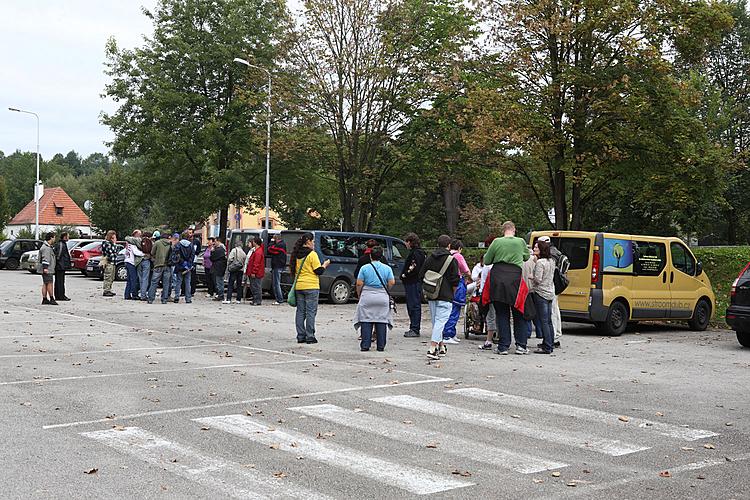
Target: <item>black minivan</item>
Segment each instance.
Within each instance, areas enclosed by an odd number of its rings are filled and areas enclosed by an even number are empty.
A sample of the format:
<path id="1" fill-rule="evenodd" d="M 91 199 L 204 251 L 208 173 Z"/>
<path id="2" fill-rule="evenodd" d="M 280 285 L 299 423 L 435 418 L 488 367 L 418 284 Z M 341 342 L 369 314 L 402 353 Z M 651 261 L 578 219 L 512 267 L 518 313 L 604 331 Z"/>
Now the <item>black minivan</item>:
<path id="1" fill-rule="evenodd" d="M 730 298 L 730 303 L 726 311 L 726 321 L 729 326 L 735 330 L 739 343 L 745 347 L 750 347 L 750 261 L 740 272 L 731 287 Z"/>
<path id="2" fill-rule="evenodd" d="M 405 291 L 400 279 L 401 270 L 408 254 L 408 250 L 403 240 L 393 237 L 375 234 L 316 230 L 312 231 L 292 230 L 282 230 L 281 234 L 286 246 L 289 255 L 299 237 L 306 232 L 313 233 L 315 240 L 315 249 L 322 262 L 330 258 L 331 264 L 320 277 L 320 287 L 321 295 L 327 296 L 333 304 L 346 304 L 353 296 L 356 277 L 354 275 L 359 257 L 364 254 L 367 240 L 374 239 L 383 247 L 388 263 L 392 268 L 396 283 L 390 293 L 395 297 L 405 297 Z M 293 279 L 287 267 L 282 277 L 282 286 L 286 292 L 291 286 Z"/>
<path id="3" fill-rule="evenodd" d="M 22 254 L 28 251 L 39 250 L 44 243 L 42 240 L 24 239 L 17 239 L 15 240 L 5 240 L 0 243 L 0 269 L 4 268 L 10 270 L 15 270 L 19 268 L 20 261 Z"/>

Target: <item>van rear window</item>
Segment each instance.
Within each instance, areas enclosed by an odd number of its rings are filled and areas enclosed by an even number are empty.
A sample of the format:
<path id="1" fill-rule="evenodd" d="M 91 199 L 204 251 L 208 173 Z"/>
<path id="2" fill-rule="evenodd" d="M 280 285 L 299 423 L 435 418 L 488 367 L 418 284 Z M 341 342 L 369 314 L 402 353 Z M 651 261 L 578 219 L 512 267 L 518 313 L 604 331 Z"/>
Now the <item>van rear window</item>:
<path id="1" fill-rule="evenodd" d="M 570 264 L 569 270 L 578 270 L 588 268 L 589 255 L 590 251 L 590 240 L 586 238 L 551 237 L 552 244 L 562 253 L 567 256 Z M 538 238 L 533 242 L 535 243 Z"/>

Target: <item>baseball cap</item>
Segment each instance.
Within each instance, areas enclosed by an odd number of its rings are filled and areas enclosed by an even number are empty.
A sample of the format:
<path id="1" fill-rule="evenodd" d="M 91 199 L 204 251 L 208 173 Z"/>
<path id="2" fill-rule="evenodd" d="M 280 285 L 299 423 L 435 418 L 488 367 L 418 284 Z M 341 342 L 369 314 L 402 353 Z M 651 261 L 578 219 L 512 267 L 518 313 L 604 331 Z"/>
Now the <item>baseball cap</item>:
<path id="1" fill-rule="evenodd" d="M 180 238 L 180 234 L 175 232 L 176 233 L 173 233 L 172 237 L 175 238 L 179 239 Z"/>
<path id="2" fill-rule="evenodd" d="M 547 242 L 551 242 L 551 238 L 550 237 L 545 235 L 538 238 L 538 241 Z"/>
<path id="3" fill-rule="evenodd" d="M 160 238 L 161 234 L 157 229 L 153 234 L 153 238 Z"/>

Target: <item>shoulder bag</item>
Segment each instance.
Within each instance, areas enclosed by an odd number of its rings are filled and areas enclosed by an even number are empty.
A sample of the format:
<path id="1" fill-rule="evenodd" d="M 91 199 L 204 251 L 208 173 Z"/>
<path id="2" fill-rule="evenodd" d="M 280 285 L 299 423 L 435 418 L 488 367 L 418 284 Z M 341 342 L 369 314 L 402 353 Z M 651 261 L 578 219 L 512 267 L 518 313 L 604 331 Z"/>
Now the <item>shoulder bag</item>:
<path id="1" fill-rule="evenodd" d="M 307 257 L 310 255 L 308 253 L 302 260 L 297 270 L 295 278 L 287 297 L 287 302 L 291 307 L 296 307 L 296 284 Z"/>
<path id="2" fill-rule="evenodd" d="M 371 264 L 380 282 L 383 287 L 389 298 L 389 306 L 393 313 L 397 315 L 397 310 L 395 300 L 391 294 L 386 284 L 383 280 L 373 262 L 369 264 Z"/>

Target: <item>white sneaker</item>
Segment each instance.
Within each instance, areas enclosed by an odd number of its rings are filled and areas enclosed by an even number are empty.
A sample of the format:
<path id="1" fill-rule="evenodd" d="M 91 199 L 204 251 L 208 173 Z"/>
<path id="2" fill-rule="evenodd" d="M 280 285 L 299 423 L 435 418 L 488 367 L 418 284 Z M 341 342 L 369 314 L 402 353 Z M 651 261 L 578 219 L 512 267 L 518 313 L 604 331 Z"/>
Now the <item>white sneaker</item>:
<path id="1" fill-rule="evenodd" d="M 523 355 L 528 354 L 528 350 L 529 349 L 518 346 L 517 345 L 515 352 L 515 354 L 519 355 Z"/>
<path id="2" fill-rule="evenodd" d="M 211 294 L 206 293 L 206 298 L 213 298 L 213 295 Z"/>
<path id="3" fill-rule="evenodd" d="M 444 344 L 458 344 L 459 342 L 454 338 L 444 338 L 443 341 Z"/>
<path id="4" fill-rule="evenodd" d="M 237 304 L 241 304 L 242 303 L 241 300 L 236 300 L 235 304 L 236 303 Z"/>
<path id="5" fill-rule="evenodd" d="M 225 300 L 221 302 L 223 303 L 221 304 L 230 304 L 231 302 L 227 300 Z"/>

